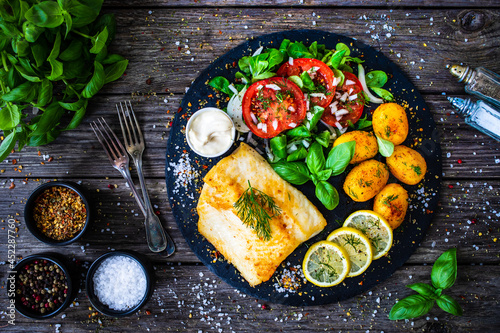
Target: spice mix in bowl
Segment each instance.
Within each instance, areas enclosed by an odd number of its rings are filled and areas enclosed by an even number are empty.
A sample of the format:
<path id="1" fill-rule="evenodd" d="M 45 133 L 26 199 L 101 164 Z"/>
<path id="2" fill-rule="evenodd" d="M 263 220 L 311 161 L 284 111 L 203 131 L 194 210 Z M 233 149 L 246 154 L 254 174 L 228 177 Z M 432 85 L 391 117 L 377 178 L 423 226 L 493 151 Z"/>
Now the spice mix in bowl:
<path id="1" fill-rule="evenodd" d="M 27 317 L 33 319 L 44 319 L 52 317 L 59 313 L 68 307 L 74 297 L 73 286 L 74 280 L 68 267 L 56 254 L 44 253 L 29 256 L 20 261 L 16 266 L 14 270 L 15 288 L 15 306 L 18 312 Z"/>
<path id="2" fill-rule="evenodd" d="M 152 269 L 150 264 L 144 257 L 137 253 L 132 251 L 115 251 L 106 253 L 94 261 L 89 269 L 86 279 L 86 288 L 87 294 L 92 305 L 100 312 L 106 315 L 114 317 L 121 317 L 131 315 L 140 309 L 148 300 L 152 293 L 153 288 Z"/>
<path id="3" fill-rule="evenodd" d="M 24 215 L 27 226 L 30 231 L 36 238 L 45 243 L 53 245 L 65 245 L 73 242 L 82 236 L 88 225 L 92 215 L 91 208 L 82 187 L 74 183 L 57 181 L 46 183 L 38 187 L 31 195 L 26 203 Z"/>

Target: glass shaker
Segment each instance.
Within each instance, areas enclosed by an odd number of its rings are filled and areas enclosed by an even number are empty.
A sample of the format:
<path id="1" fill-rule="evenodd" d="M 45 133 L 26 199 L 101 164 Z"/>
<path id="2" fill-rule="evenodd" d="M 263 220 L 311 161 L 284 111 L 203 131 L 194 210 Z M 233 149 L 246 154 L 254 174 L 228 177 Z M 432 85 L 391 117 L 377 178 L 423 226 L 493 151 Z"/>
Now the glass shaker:
<path id="1" fill-rule="evenodd" d="M 462 116 L 467 124 L 490 136 L 500 142 L 500 107 L 491 105 L 481 100 L 480 100 L 475 103 L 469 99 L 463 99 L 454 97 L 448 97 L 448 99 L 459 115 Z"/>
<path id="2" fill-rule="evenodd" d="M 466 92 L 476 96 L 500 107 L 500 75 L 493 72 L 482 67 L 480 67 L 473 69 L 468 66 L 452 65 L 449 70 L 453 76 L 457 77 L 459 82 L 463 82 L 466 84 L 465 88 Z"/>

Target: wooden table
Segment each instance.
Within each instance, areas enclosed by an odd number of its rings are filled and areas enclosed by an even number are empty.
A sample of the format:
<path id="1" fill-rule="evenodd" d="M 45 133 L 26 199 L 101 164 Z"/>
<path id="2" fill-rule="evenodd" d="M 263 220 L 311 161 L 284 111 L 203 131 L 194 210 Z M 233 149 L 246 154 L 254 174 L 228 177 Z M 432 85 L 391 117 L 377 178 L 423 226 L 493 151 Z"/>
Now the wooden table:
<path id="1" fill-rule="evenodd" d="M 0 292 L 0 327 L 5 332 L 82 332 L 87 331 L 132 332 L 155 331 L 225 332 L 326 331 L 375 332 L 421 331 L 428 332 L 491 332 L 500 330 L 499 277 L 500 156 L 499 143 L 468 126 L 453 112 L 445 96 L 464 96 L 464 87 L 447 73 L 446 64 L 462 62 L 500 72 L 500 4 L 493 0 L 465 1 L 369 1 L 353 0 L 340 2 L 312 0 L 248 1 L 185 0 L 169 1 L 135 0 L 126 2 L 114 0 L 106 2 L 103 12 L 115 12 L 118 24 L 117 33 L 112 49 L 131 60 L 124 78 L 106 86 L 89 104 L 88 115 L 78 129 L 65 133 L 50 145 L 14 153 L 0 167 L 1 242 L 6 244 L 9 217 L 17 220 L 17 258 L 44 251 L 56 251 L 83 262 L 90 262 L 111 249 L 132 249 L 148 255 L 155 265 L 158 280 L 153 296 L 143 310 L 130 317 L 116 320 L 101 316 L 92 309 L 83 289 L 79 294 L 74 305 L 54 318 L 39 322 L 16 315 L 15 326 L 7 325 L 5 291 Z M 380 50 L 400 67 L 421 92 L 429 106 L 441 136 L 443 171 L 440 203 L 431 226 L 417 251 L 394 275 L 371 290 L 348 300 L 329 305 L 298 308 L 268 303 L 244 295 L 222 281 L 201 264 L 185 242 L 176 225 L 167 198 L 164 176 L 166 147 L 170 123 L 188 86 L 211 61 L 251 37 L 294 28 L 320 29 L 356 38 Z M 146 177 L 153 203 L 160 214 L 160 219 L 176 243 L 177 251 L 172 257 L 166 258 L 148 251 L 140 212 L 124 181 L 110 165 L 88 124 L 101 116 L 116 123 L 115 103 L 132 98 L 136 113 L 144 129 L 147 146 L 144 160 Z M 96 220 L 81 240 L 69 246 L 58 248 L 47 246 L 36 240 L 27 230 L 23 218 L 24 203 L 31 192 L 42 183 L 56 179 L 81 182 L 91 192 L 99 211 Z M 441 253 L 452 247 L 458 247 L 458 280 L 448 293 L 458 300 L 464 311 L 464 317 L 452 317 L 436 307 L 427 315 L 414 320 L 393 322 L 388 319 L 388 312 L 397 300 L 413 293 L 405 285 L 417 282 L 430 282 L 431 265 Z M 0 265 L 0 278 L 4 291 L 7 265 Z M 0 260 L 7 260 L 7 247 L 1 246 Z"/>

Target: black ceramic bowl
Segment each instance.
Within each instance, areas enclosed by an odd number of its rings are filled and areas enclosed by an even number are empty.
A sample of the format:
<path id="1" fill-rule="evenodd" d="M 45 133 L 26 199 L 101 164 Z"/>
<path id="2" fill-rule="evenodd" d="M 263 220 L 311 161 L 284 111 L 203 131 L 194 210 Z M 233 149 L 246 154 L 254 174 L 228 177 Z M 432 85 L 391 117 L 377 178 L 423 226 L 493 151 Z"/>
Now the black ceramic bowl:
<path id="1" fill-rule="evenodd" d="M 24 316 L 33 319 L 45 319 L 53 317 L 67 308 L 75 298 L 79 280 L 77 274 L 69 268 L 72 267 L 71 262 L 61 255 L 56 253 L 41 253 L 39 254 L 31 255 L 18 262 L 13 271 L 14 272 L 8 276 L 9 296 L 10 302 L 14 302 L 16 310 Z M 19 276 L 26 272 L 25 267 L 32 263 L 42 265 L 43 261 L 47 261 L 47 264 L 56 264 L 62 271 L 66 279 L 67 287 L 66 296 L 62 302 L 57 305 L 52 311 L 46 309 L 45 313 L 41 313 L 34 310 L 29 305 L 25 305 L 26 300 L 24 296 L 32 297 L 33 294 L 29 295 L 18 294 L 18 289 L 21 289 L 22 282 Z M 13 282 L 15 286 L 15 291 L 11 295 L 11 282 Z M 39 304 L 38 302 L 33 305 Z"/>
<path id="2" fill-rule="evenodd" d="M 24 212 L 25 222 L 30 232 L 39 240 L 47 244 L 58 246 L 63 246 L 74 242 L 82 236 L 86 230 L 92 219 L 92 208 L 86 195 L 85 189 L 76 183 L 65 181 L 56 181 L 43 184 L 34 190 L 28 199 L 26 203 Z M 81 197 L 86 209 L 86 221 L 82 229 L 71 238 L 67 240 L 63 240 L 59 241 L 49 237 L 42 232 L 37 226 L 33 216 L 33 210 L 35 206 L 35 201 L 46 189 L 57 186 L 69 188 L 75 192 Z"/>
<path id="3" fill-rule="evenodd" d="M 124 251 L 117 251 L 109 252 L 101 256 L 93 262 L 88 271 L 86 278 L 86 289 L 87 295 L 93 307 L 103 314 L 112 317 L 122 317 L 130 315 L 139 310 L 149 299 L 152 293 L 154 284 L 153 276 L 154 276 L 153 268 L 147 259 L 143 256 L 136 252 L 123 250 Z M 137 305 L 129 309 L 121 311 L 115 310 L 102 303 L 97 296 L 94 289 L 94 281 L 93 279 L 96 271 L 103 262 L 105 260 L 115 256 L 125 256 L 133 260 L 135 260 L 144 271 L 146 279 L 146 290 L 144 295 Z"/>

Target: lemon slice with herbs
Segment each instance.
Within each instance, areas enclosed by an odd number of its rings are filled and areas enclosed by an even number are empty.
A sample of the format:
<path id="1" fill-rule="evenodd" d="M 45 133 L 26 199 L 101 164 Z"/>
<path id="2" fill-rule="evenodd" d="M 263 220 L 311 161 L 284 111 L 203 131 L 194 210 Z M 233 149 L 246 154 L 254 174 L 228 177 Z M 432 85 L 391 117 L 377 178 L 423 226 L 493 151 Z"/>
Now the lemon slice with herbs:
<path id="1" fill-rule="evenodd" d="M 321 241 L 312 245 L 307 252 L 304 258 L 302 267 L 303 269 L 304 275 L 308 281 L 320 287 L 329 287 L 334 286 L 342 282 L 349 272 L 351 266 L 349 261 L 348 254 L 342 247 L 334 243 L 326 241 Z"/>
<path id="2" fill-rule="evenodd" d="M 360 231 L 370 239 L 373 249 L 373 260 L 378 259 L 387 254 L 392 246 L 393 240 L 393 231 L 389 224 L 382 216 L 371 210 L 361 210 L 351 214 L 346 220 L 343 225 L 345 227 L 351 227 Z"/>
<path id="3" fill-rule="evenodd" d="M 373 256 L 373 252 L 370 240 L 363 233 L 356 229 L 348 227 L 342 227 L 332 232 L 326 240 L 336 243 L 345 249 L 349 256 L 349 259 L 351 263 L 351 268 L 348 276 L 351 277 L 357 276 L 363 273 L 368 268 L 372 261 Z"/>

